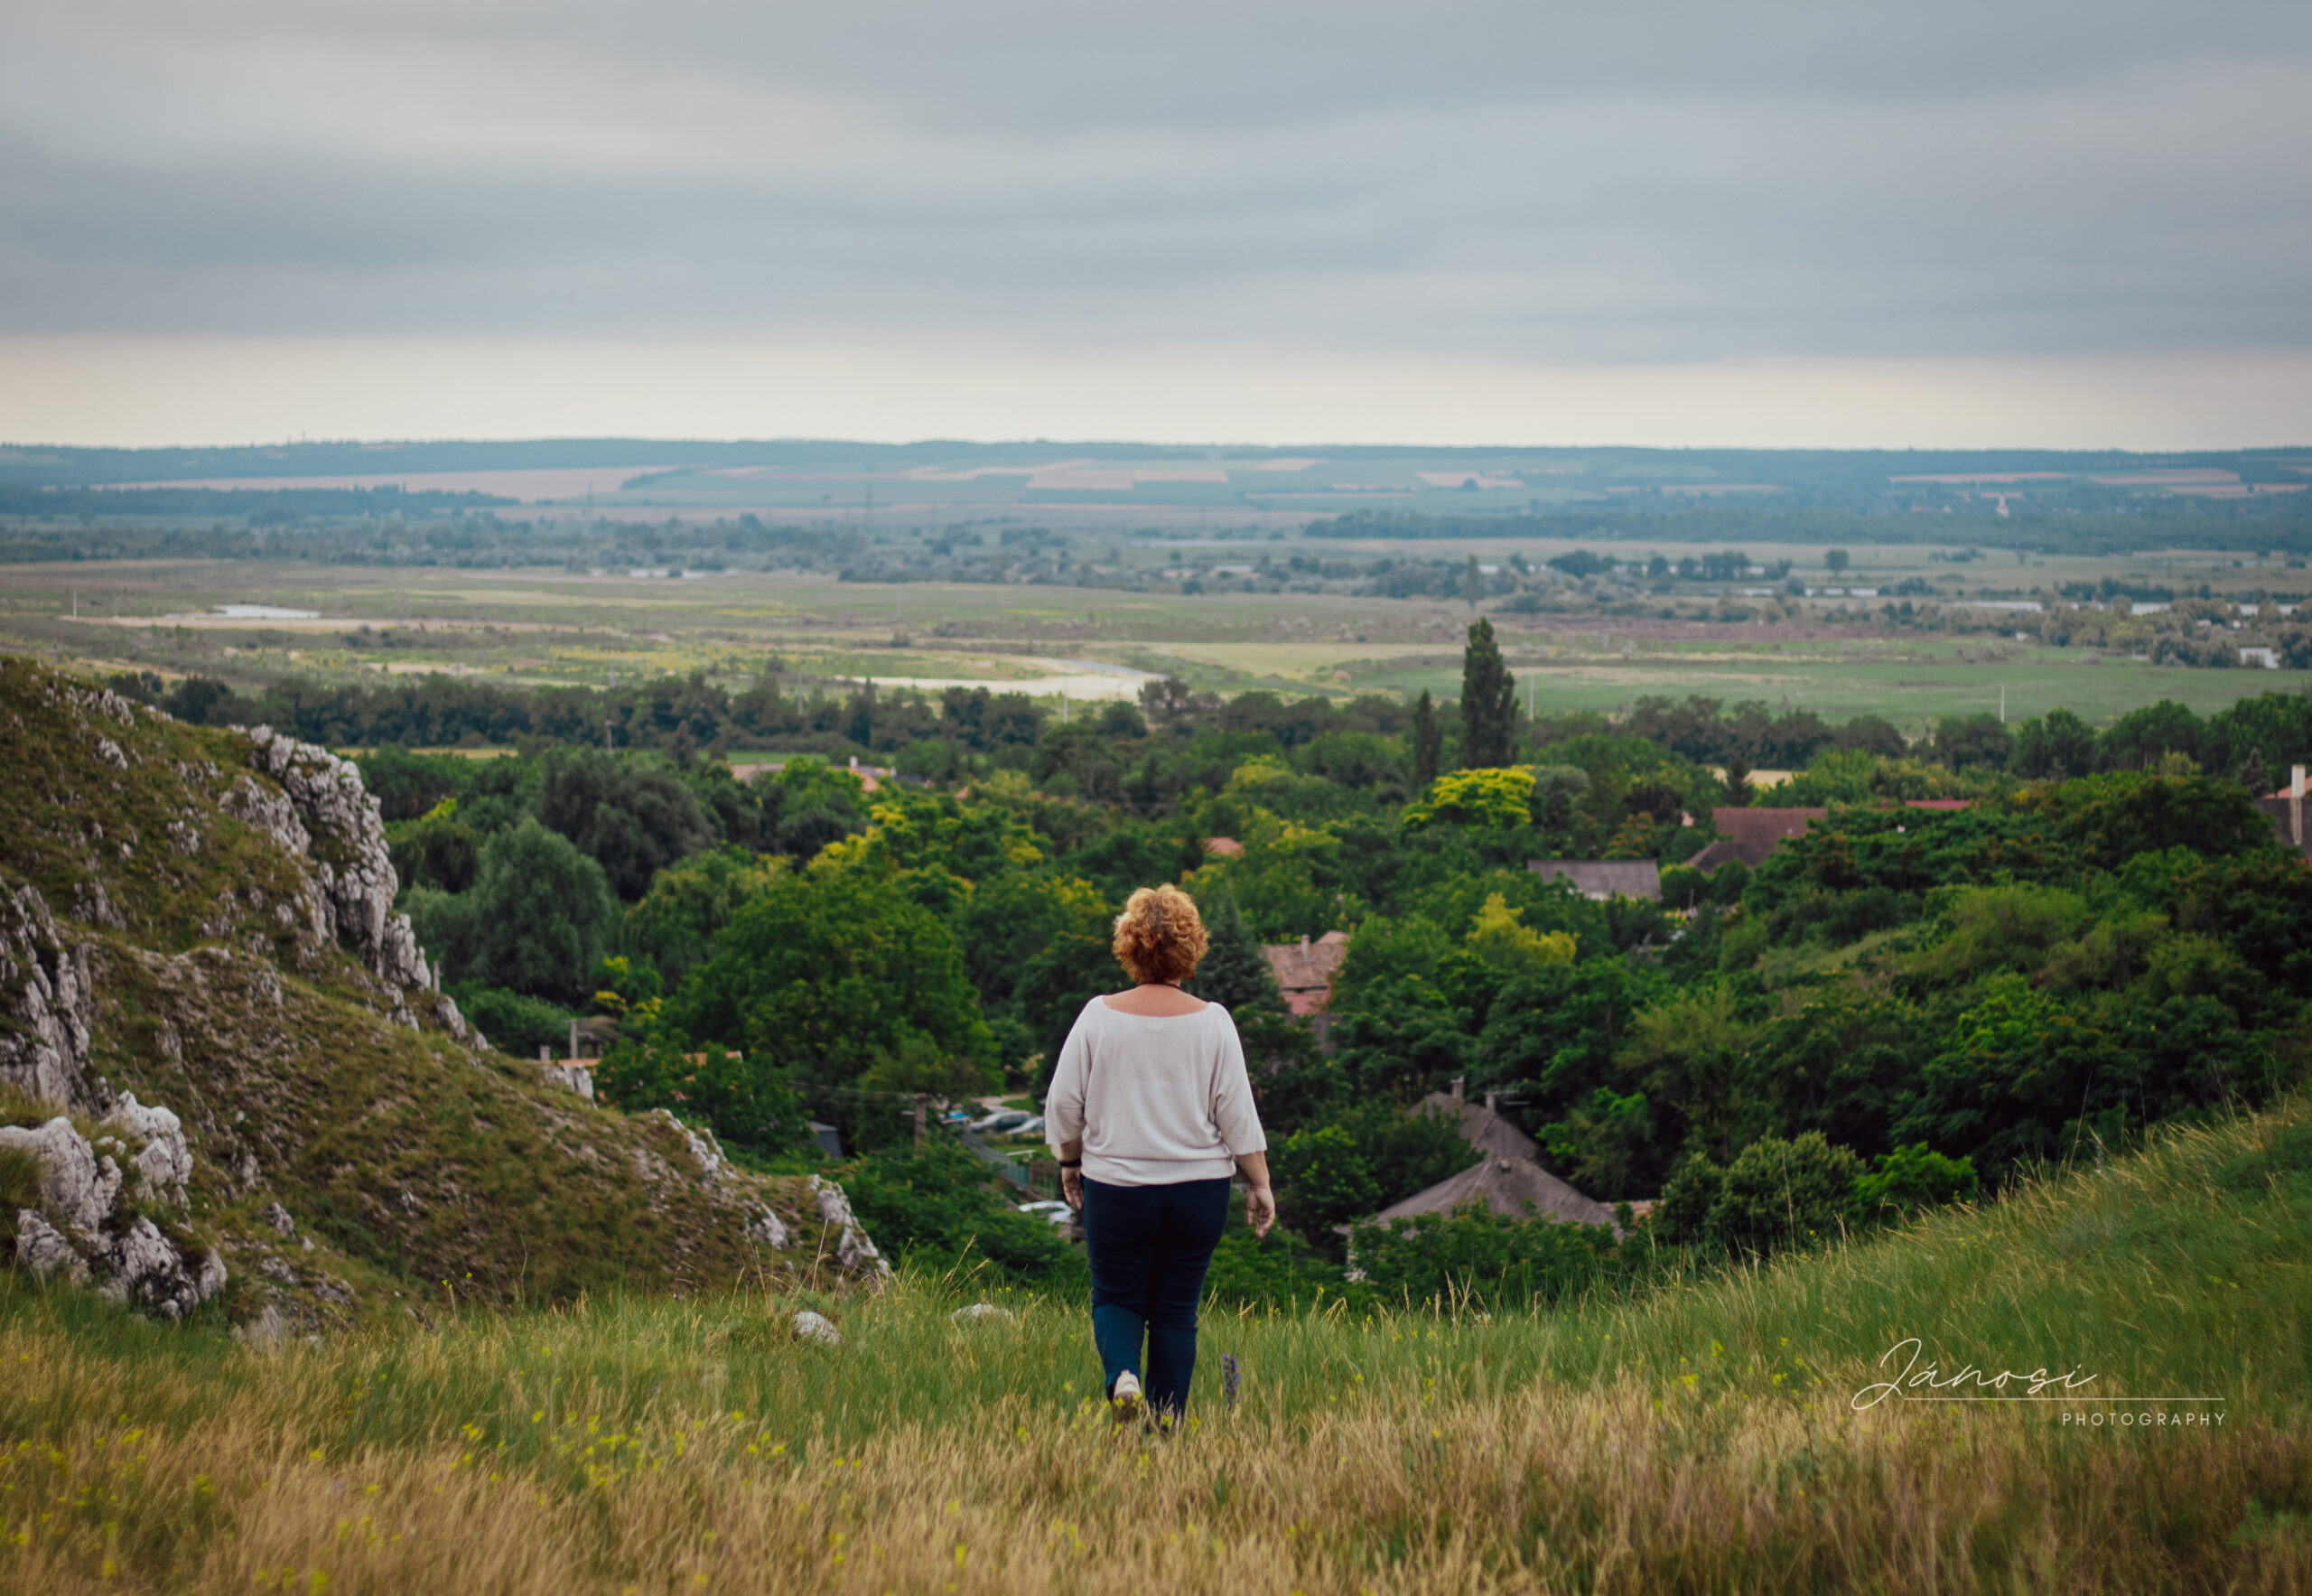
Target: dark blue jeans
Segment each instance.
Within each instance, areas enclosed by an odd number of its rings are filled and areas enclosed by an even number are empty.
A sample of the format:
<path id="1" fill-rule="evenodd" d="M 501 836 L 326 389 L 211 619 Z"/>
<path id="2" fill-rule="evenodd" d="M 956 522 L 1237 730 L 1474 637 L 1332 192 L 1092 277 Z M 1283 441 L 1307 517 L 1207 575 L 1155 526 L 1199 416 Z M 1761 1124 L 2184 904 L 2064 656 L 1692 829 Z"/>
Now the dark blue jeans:
<path id="1" fill-rule="evenodd" d="M 1091 1274 L 1094 1336 L 1109 1390 L 1123 1371 L 1139 1372 L 1143 1336 L 1148 1349 L 1142 1392 L 1152 1411 L 1175 1416 L 1184 1411 L 1197 1356 L 1197 1312 L 1207 1269 L 1226 1224 L 1232 1183 L 1226 1177 L 1151 1186 L 1122 1186 L 1085 1180 L 1083 1218 Z"/>

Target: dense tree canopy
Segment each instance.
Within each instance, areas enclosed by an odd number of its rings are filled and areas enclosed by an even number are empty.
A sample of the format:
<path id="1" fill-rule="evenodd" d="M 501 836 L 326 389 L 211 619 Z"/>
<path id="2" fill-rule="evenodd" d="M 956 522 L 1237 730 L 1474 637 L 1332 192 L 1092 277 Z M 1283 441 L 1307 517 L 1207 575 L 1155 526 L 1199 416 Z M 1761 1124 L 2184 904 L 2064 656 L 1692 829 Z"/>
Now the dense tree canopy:
<path id="1" fill-rule="evenodd" d="M 1916 747 L 1868 716 L 1841 726 L 1759 705 L 1645 698 L 1627 715 L 1520 716 L 1513 692 L 1487 705 L 1212 697 L 1165 681 L 1131 705 L 1058 725 L 988 693 L 855 701 L 842 737 L 908 754 L 877 786 L 808 751 L 744 783 L 709 757 L 584 747 L 480 761 L 382 750 L 365 758 L 424 944 L 513 1037 L 564 1022 L 566 1005 L 610 1009 L 624 1032 L 605 1090 L 713 1122 L 737 1143 L 777 1153 L 809 1114 L 872 1150 L 907 1136 L 915 1099 L 1037 1088 L 1083 1004 L 1124 982 L 1108 948 L 1110 919 L 1134 887 L 1178 881 L 1206 906 L 1214 945 L 1198 985 L 1235 1014 L 1285 1187 L 1287 1274 L 1342 1266 L 1340 1227 L 1451 1173 L 1471 1155 L 1419 1102 L 1459 1078 L 1533 1134 L 1552 1170 L 1600 1200 L 1661 1198 L 1655 1237 L 1701 1248 L 1767 1251 L 2013 1181 L 2020 1171 L 2121 1148 L 2153 1126 L 2262 1102 L 2312 1064 L 2312 881 L 2242 783 L 2301 761 L 2312 727 L 2304 702 L 2272 694 L 2209 717 L 2159 705 L 2099 731 L 2061 710 L 2008 727 L 1988 714 L 1945 722 Z M 1757 866 L 1690 870 L 1745 762 L 1799 772 L 1769 799 L 1830 811 Z M 1520 1253 L 1537 1280 L 1595 1279 L 1612 1241 L 1539 1239 L 1512 1223 L 1463 1233 L 1440 1221 L 1437 1257 Z M 1261 947 L 1347 933 L 1323 1044 L 1284 1010 Z M 1535 859 L 1654 858 L 1664 867 L 1664 901 L 1590 901 L 1528 868 Z M 893 1205 L 975 1166 L 932 1157 L 872 1177 Z M 974 1198 L 922 1230 L 928 1252 L 1005 1210 Z M 1406 1282 L 1435 1273 L 1403 1244 L 1375 1241 L 1373 1266 Z M 1010 1268 L 1038 1269 L 1043 1232 L 1009 1227 Z M 595 1004 L 597 961 L 616 944 L 629 978 Z M 745 714 L 793 712 L 772 680 Z M 1475 636 L 1472 679 L 1495 679 Z"/>

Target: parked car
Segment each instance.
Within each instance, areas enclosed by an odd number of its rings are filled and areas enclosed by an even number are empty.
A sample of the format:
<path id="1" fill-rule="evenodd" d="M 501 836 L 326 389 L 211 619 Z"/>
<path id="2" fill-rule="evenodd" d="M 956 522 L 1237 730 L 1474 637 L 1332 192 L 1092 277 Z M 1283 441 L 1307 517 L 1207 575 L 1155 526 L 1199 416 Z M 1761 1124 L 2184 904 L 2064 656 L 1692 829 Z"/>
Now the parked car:
<path id="1" fill-rule="evenodd" d="M 982 1132 L 1009 1132 L 1037 1117 L 1027 1111 L 1008 1110 L 997 1110 L 973 1122 L 970 1128 Z"/>
<path id="2" fill-rule="evenodd" d="M 1039 1200 L 1018 1204 L 1019 1211 L 1042 1218 L 1055 1226 L 1067 1225 L 1072 1217 L 1072 1210 L 1065 1201 Z"/>
<path id="3" fill-rule="evenodd" d="M 1026 1118 L 1023 1123 L 1005 1128 L 1003 1134 L 1014 1138 L 1021 1138 L 1043 1135 L 1046 1123 L 1043 1116 L 1038 1115 Z"/>

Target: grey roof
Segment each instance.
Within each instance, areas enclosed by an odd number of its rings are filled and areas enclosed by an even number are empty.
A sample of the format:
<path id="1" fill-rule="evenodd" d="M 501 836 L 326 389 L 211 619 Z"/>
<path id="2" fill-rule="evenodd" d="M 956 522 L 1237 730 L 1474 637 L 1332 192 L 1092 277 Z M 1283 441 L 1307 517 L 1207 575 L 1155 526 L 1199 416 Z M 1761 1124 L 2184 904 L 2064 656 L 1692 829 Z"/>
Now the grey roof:
<path id="1" fill-rule="evenodd" d="M 1381 1211 L 1375 1218 L 1380 1222 L 1424 1214 L 1444 1214 L 1475 1200 L 1500 1217 L 1612 1227 L 1616 1221 L 1612 1210 L 1583 1194 L 1527 1158 L 1492 1155 L 1477 1165 Z"/>
<path id="2" fill-rule="evenodd" d="M 1658 863 L 1652 860 L 1536 860 L 1529 862 L 1529 869 L 1547 880 L 1564 879 L 1586 898 L 1599 901 L 1616 896 L 1659 900 L 1661 891 Z"/>
<path id="3" fill-rule="evenodd" d="M 1460 1134 L 1477 1150 L 1493 1155 L 1538 1161 L 1541 1152 L 1538 1143 L 1495 1110 L 1473 1100 L 1455 1097 L 1442 1091 L 1427 1094 L 1420 1106 L 1422 1111 L 1442 1113 L 1459 1116 Z"/>
<path id="4" fill-rule="evenodd" d="M 1709 873 L 1722 864 L 1739 862 L 1753 870 L 1762 863 L 1772 849 L 1772 845 L 1766 843 L 1745 843 L 1722 837 L 1686 862 L 1689 867 Z"/>

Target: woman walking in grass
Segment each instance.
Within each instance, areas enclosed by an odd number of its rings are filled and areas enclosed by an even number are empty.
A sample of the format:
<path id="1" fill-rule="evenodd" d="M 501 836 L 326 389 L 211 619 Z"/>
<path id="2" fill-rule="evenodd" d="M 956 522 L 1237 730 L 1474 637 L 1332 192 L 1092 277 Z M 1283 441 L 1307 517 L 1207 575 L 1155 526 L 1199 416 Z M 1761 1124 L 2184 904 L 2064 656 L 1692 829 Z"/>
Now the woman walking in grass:
<path id="1" fill-rule="evenodd" d="M 1207 947 L 1207 933 L 1192 899 L 1170 885 L 1133 891 L 1115 922 L 1112 949 L 1136 985 L 1087 1003 L 1061 1050 L 1045 1106 L 1048 1138 L 1060 1163 L 1065 1198 L 1082 1213 L 1093 1288 L 1093 1330 L 1113 1412 L 1123 1421 L 1147 1406 L 1162 1423 L 1175 1422 L 1185 1407 L 1197 1354 L 1197 1313 L 1206 1272 L 1226 1224 L 1232 1173 L 1240 1170 L 1247 1181 L 1246 1219 L 1264 1237 L 1276 1218 L 1263 1132 L 1253 1100 L 1240 1041 L 1226 1010 L 1181 992 Z"/>

